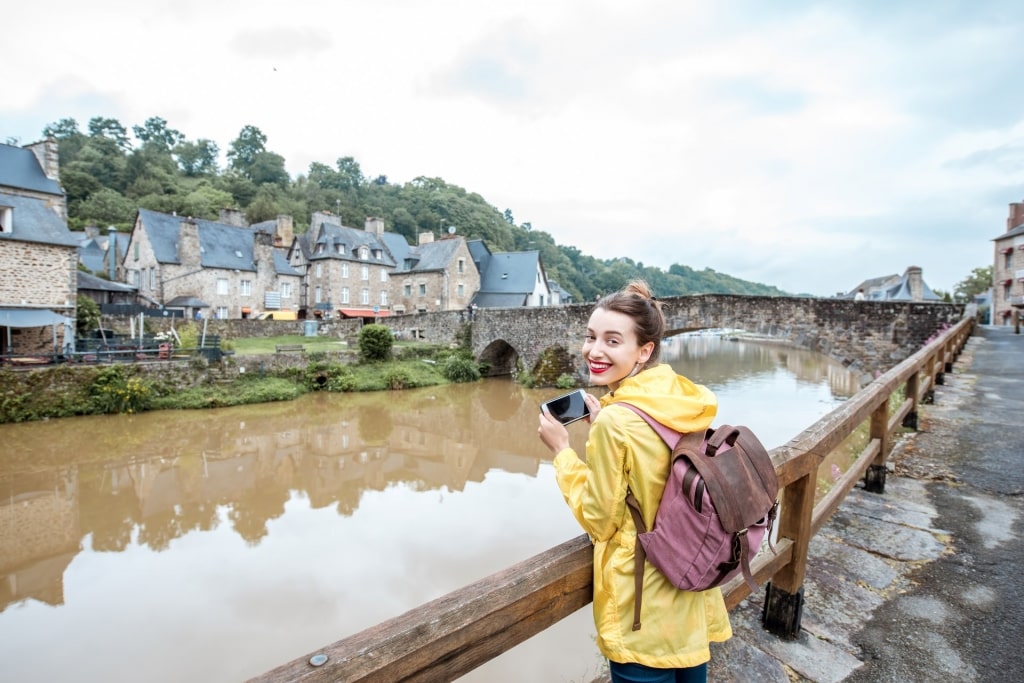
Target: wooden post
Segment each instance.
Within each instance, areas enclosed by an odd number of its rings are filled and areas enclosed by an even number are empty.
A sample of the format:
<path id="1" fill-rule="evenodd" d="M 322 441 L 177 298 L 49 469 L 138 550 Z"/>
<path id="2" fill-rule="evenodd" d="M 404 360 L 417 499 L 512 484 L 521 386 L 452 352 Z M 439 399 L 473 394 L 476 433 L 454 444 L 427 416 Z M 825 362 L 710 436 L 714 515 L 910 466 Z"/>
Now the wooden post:
<path id="1" fill-rule="evenodd" d="M 870 422 L 870 440 L 878 442 L 878 453 L 875 457 L 874 462 L 870 465 L 865 473 L 865 490 L 874 493 L 884 493 L 886 474 L 886 461 L 889 448 L 888 417 L 888 399 L 886 399 L 872 412 Z"/>
<path id="2" fill-rule="evenodd" d="M 918 409 L 920 397 L 919 396 L 919 372 L 916 372 L 908 378 L 905 387 L 906 398 L 911 401 L 912 405 L 911 409 L 902 422 L 902 426 L 916 431 L 918 428 Z"/>
<path id="3" fill-rule="evenodd" d="M 784 488 L 780 507 L 779 538 L 787 538 L 793 541 L 791 561 L 775 575 L 767 585 L 761 623 L 767 631 L 784 638 L 793 639 L 799 636 L 803 602 L 803 582 L 805 577 L 809 543 L 813 532 L 812 523 L 815 489 L 815 474 L 809 472 Z"/>

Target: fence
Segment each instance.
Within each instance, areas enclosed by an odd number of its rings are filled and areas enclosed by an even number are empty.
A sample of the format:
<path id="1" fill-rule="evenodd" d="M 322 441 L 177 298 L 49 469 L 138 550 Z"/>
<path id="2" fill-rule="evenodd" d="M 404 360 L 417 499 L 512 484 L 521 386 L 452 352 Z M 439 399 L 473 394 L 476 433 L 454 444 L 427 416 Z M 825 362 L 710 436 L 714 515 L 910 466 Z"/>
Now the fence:
<path id="1" fill-rule="evenodd" d="M 251 680 L 259 683 L 314 682 L 425 681 L 453 680 L 506 651 L 588 604 L 592 598 L 592 545 L 584 534 L 509 568 L 414 609 L 402 615 L 293 660 Z M 919 404 L 931 402 L 935 390 L 973 330 L 974 320 L 964 319 L 912 356 L 876 379 L 843 405 L 771 453 L 782 491 L 775 553 L 759 553 L 751 567 L 758 584 L 767 582 L 763 626 L 784 639 L 799 634 L 809 542 L 863 477 L 867 491 L 884 493 L 886 461 L 897 428 L 916 428 Z M 870 439 L 853 464 L 821 499 L 816 501 L 816 481 L 820 462 L 867 420 Z M 751 593 L 740 575 L 722 589 L 730 610 Z"/>

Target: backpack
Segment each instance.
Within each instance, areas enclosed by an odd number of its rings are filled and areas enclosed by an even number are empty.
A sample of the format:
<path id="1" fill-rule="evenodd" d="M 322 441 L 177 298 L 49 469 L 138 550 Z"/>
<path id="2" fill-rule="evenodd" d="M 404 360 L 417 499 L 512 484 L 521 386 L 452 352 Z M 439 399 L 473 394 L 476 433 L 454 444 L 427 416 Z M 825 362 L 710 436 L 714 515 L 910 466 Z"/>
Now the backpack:
<path id="1" fill-rule="evenodd" d="M 756 589 L 748 562 L 758 551 L 766 532 L 772 552 L 771 532 L 777 509 L 778 480 L 772 461 L 761 441 L 747 427 L 724 425 L 701 432 L 681 434 L 661 424 L 637 407 L 625 402 L 618 402 L 642 417 L 671 449 L 671 469 L 656 515 L 653 530 L 647 531 L 637 500 L 631 491 L 627 490 L 626 502 L 636 526 L 638 542 L 635 547 L 635 602 L 633 630 L 639 630 L 642 586 L 645 559 L 650 561 L 673 585 L 682 590 L 701 591 L 721 585 L 741 571 L 752 591 Z"/>

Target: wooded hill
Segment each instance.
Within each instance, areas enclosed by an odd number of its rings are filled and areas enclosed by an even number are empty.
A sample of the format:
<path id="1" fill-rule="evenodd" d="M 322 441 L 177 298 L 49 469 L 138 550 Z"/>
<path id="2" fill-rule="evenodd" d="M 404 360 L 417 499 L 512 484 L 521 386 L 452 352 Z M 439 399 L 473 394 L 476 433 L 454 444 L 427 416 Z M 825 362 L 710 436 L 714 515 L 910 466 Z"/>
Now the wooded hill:
<path id="1" fill-rule="evenodd" d="M 478 194 L 425 175 L 403 184 L 390 183 L 385 175 L 367 179 L 354 157 L 338 157 L 333 167 L 316 161 L 294 179 L 287 173 L 283 156 L 266 149 L 267 137 L 257 127 L 247 124 L 226 151 L 227 168 L 219 168 L 220 149 L 209 139 L 188 140 L 159 116 L 132 127 L 132 141 L 126 128 L 116 119 L 93 117 L 84 133 L 75 119 L 66 118 L 45 127 L 42 135 L 59 141 L 60 177 L 68 198 L 69 227 L 78 231 L 89 225 L 130 230 L 138 207 L 217 221 L 222 207 L 241 208 L 250 224 L 291 214 L 297 234 L 307 230 L 312 211 L 332 210 L 348 227 L 362 227 L 367 216 L 384 218 L 386 229 L 403 235 L 415 245 L 418 233 L 455 226 L 466 239 L 482 239 L 493 252 L 539 250 L 549 278 L 571 293 L 578 302 L 594 300 L 595 295 L 613 291 L 635 277 L 647 280 L 659 296 L 711 293 L 787 295 L 776 287 L 746 281 L 709 269 L 699 271 L 677 263 L 666 271 L 624 258 L 597 260 L 574 247 L 558 245 L 549 233 L 533 229 L 530 223 L 516 224 L 512 209 L 498 210 Z"/>

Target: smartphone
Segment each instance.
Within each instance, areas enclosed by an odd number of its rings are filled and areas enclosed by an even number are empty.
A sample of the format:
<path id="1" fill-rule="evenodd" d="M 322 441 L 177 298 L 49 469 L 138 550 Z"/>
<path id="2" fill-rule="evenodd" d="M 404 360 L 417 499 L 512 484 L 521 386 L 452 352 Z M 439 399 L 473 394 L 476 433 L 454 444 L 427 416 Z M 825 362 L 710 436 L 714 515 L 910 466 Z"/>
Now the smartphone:
<path id="1" fill-rule="evenodd" d="M 578 389 L 543 403 L 541 408 L 546 408 L 549 414 L 563 424 L 569 424 L 589 416 L 589 410 L 585 401 L 586 392 L 582 389 Z"/>

